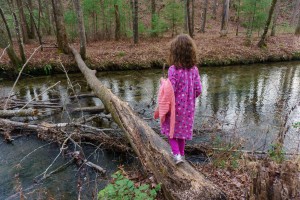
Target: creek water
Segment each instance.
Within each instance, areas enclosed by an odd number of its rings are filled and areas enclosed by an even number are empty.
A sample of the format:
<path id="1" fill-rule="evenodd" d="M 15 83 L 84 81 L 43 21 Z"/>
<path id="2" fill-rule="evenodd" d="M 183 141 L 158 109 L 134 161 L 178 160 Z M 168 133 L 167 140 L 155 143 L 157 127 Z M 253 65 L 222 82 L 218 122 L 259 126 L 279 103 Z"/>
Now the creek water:
<path id="1" fill-rule="evenodd" d="M 216 67 L 206 67 L 200 68 L 201 80 L 203 87 L 203 92 L 197 100 L 195 118 L 193 143 L 224 141 L 234 141 L 238 138 L 242 149 L 267 151 L 281 130 L 286 118 L 286 124 L 289 128 L 284 139 L 284 147 L 286 152 L 299 152 L 300 135 L 297 129 L 292 127 L 293 123 L 300 121 L 300 108 L 296 106 L 300 101 L 300 62 L 287 62 L 283 63 L 262 64 L 238 66 Z M 58 145 L 36 140 L 34 136 L 17 138 L 12 145 L 0 142 L 0 199 L 5 199 L 15 193 L 18 180 L 21 184 L 23 189 L 31 186 L 35 177 L 44 171 L 56 156 L 59 151 Z M 125 101 L 156 130 L 160 129 L 157 121 L 152 120 L 153 112 L 159 86 L 159 80 L 162 74 L 162 70 L 144 70 L 142 71 L 118 71 L 102 72 L 97 74 L 100 80 L 118 96 Z M 48 87 L 59 81 L 62 81 L 57 87 L 44 93 L 37 99 L 45 101 L 58 97 L 65 109 L 59 113 L 42 118 L 18 118 L 18 120 L 27 121 L 67 122 L 82 115 L 80 114 L 69 114 L 68 110 L 80 106 L 90 106 L 101 105 L 101 101 L 97 97 L 83 98 L 78 102 L 68 97 L 72 90 L 65 75 L 61 75 L 38 77 L 26 77 L 19 81 L 14 91 L 15 97 L 28 101 L 40 94 Z M 34 187 L 42 192 L 33 194 L 38 195 L 46 191 L 49 197 L 56 199 L 75 199 L 77 194 L 76 183 L 76 167 L 71 165 L 64 171 L 54 175 L 42 184 Z M 97 151 L 90 159 L 109 171 L 108 175 L 117 170 L 117 166 L 125 162 L 118 155 L 108 151 Z M 74 90 L 78 93 L 90 93 L 82 74 L 69 74 Z M 13 85 L 13 81 L 0 81 L 0 96 L 7 96 Z M 94 122 L 97 127 L 114 127 L 115 124 L 106 120 Z M 29 155 L 18 167 L 21 159 L 35 149 L 44 145 L 45 146 Z M 104 180 L 92 188 L 101 188 L 106 184 Z M 95 147 L 85 146 L 86 152 L 93 152 Z M 67 161 L 60 157 L 56 164 L 58 166 Z M 85 191 L 86 197 L 93 192 Z M 91 182 L 96 178 L 91 174 Z"/>

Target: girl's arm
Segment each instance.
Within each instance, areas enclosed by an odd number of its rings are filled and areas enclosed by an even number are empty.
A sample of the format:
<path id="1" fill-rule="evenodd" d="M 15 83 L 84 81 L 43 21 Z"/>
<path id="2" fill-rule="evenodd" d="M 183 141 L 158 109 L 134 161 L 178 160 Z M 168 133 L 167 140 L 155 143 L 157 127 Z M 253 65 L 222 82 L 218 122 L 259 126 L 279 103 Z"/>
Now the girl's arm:
<path id="1" fill-rule="evenodd" d="M 195 67 L 196 71 L 194 79 L 194 86 L 195 98 L 196 98 L 201 94 L 202 90 L 202 86 L 201 84 L 199 72 L 197 67 Z"/>
<path id="2" fill-rule="evenodd" d="M 170 66 L 172 67 L 169 67 L 168 72 L 168 78 L 172 84 L 174 92 L 176 91 L 176 77 L 175 73 L 176 75 L 175 71 L 175 67 L 174 66 Z"/>

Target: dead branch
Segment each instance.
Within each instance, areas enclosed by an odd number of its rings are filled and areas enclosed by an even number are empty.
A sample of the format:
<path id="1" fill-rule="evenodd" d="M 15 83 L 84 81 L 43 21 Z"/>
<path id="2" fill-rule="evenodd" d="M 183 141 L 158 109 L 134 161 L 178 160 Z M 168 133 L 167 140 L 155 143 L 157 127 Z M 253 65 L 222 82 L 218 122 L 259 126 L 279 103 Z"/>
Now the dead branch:
<path id="1" fill-rule="evenodd" d="M 6 101 L 4 105 L 4 109 L 5 111 L 8 102 L 17 83 L 25 67 L 33 56 L 37 50 L 41 48 L 41 46 L 39 46 L 39 48 L 38 46 L 27 60 L 23 66 L 22 67 L 14 84 L 10 92 Z"/>
<path id="2" fill-rule="evenodd" d="M 18 117 L 31 116 L 35 116 L 39 114 L 39 111 L 35 109 L 27 109 L 23 110 L 0 110 L 0 117 L 2 118 L 11 117 L 20 116 Z"/>
<path id="3" fill-rule="evenodd" d="M 9 44 L 3 51 L 0 57 L 0 62 L 2 58 L 7 49 L 11 46 Z"/>

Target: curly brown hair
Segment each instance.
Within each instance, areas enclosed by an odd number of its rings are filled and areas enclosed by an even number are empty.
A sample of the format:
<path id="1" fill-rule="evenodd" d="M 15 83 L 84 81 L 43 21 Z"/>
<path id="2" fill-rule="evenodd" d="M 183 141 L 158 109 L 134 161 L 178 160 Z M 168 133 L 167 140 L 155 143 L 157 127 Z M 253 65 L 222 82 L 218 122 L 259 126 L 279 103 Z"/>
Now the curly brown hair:
<path id="1" fill-rule="evenodd" d="M 185 34 L 181 34 L 171 41 L 169 56 L 169 65 L 175 65 L 176 68 L 187 68 L 189 69 L 193 67 L 197 63 L 196 48 L 195 44 L 193 40 L 189 35 Z"/>

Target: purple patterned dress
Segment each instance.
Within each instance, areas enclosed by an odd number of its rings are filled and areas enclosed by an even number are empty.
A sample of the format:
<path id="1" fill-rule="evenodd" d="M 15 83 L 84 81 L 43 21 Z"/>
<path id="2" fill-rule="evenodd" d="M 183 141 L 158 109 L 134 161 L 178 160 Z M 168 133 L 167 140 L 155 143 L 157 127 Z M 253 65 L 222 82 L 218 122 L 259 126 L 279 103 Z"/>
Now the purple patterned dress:
<path id="1" fill-rule="evenodd" d="M 202 88 L 199 75 L 198 68 L 195 66 L 190 69 L 177 69 L 174 65 L 169 68 L 168 73 L 168 77 L 172 84 L 174 90 L 175 96 L 175 113 L 176 111 L 175 120 L 175 125 L 174 138 L 178 138 L 182 139 L 191 140 L 192 138 L 194 120 L 195 104 L 195 99 L 200 95 Z M 165 121 L 162 125 L 161 130 L 162 133 L 168 136 L 170 131 L 170 113 L 168 113 Z"/>

